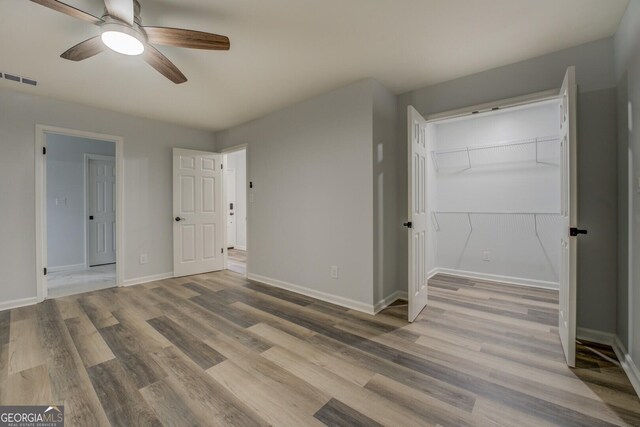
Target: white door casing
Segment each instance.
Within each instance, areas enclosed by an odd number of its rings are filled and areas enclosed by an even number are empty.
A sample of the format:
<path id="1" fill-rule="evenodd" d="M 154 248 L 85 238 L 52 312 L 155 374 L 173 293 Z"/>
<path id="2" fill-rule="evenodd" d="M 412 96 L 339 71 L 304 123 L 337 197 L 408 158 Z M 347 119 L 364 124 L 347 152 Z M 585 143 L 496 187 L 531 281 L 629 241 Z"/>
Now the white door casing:
<path id="1" fill-rule="evenodd" d="M 575 78 L 575 67 L 568 67 L 560 92 L 560 137 L 562 154 L 561 169 L 561 216 L 563 220 L 563 232 L 561 240 L 561 269 L 559 289 L 559 333 L 568 366 L 575 367 L 575 355 L 577 296 L 577 244 L 576 237 L 570 235 L 570 228 L 577 228 L 577 131 L 576 102 L 577 90 Z"/>
<path id="2" fill-rule="evenodd" d="M 426 120 L 410 105 L 408 111 L 408 177 L 409 183 L 408 202 L 408 230 L 409 234 L 408 259 L 408 320 L 412 323 L 427 304 L 428 295 L 427 278 L 429 269 L 427 267 L 427 241 L 429 237 L 427 232 L 428 224 L 427 189 L 427 170 L 428 164 L 427 159 L 428 153 L 426 137 Z"/>
<path id="3" fill-rule="evenodd" d="M 173 148 L 173 172 L 174 276 L 177 277 L 221 270 L 224 268 L 224 229 L 222 155 L 215 153 Z"/>
<path id="4" fill-rule="evenodd" d="M 87 210 L 89 229 L 88 248 L 89 266 L 112 264 L 116 262 L 116 195 L 115 186 L 116 182 L 115 159 L 99 159 L 89 158 L 88 163 Z"/>
<path id="5" fill-rule="evenodd" d="M 224 170 L 225 190 L 226 199 L 225 200 L 225 205 L 227 221 L 227 247 L 235 247 L 237 242 L 237 214 L 236 179 L 235 170 L 231 169 Z"/>

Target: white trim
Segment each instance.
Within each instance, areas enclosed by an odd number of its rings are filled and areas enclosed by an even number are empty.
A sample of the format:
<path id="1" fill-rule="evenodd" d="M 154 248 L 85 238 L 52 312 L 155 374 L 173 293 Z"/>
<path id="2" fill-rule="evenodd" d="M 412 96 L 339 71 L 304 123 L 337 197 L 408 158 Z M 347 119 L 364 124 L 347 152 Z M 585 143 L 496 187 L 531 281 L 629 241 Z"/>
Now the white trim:
<path id="1" fill-rule="evenodd" d="M 91 268 L 90 263 L 90 246 L 89 242 L 90 236 L 90 226 L 88 218 L 89 214 L 89 204 L 90 196 L 89 179 L 90 181 L 89 172 L 89 164 L 90 160 L 96 160 L 111 161 L 116 162 L 115 156 L 108 156 L 88 153 L 84 153 L 84 231 L 84 245 L 85 269 Z"/>
<path id="2" fill-rule="evenodd" d="M 234 145 L 234 146 L 226 148 L 221 151 L 222 154 L 229 154 L 233 152 L 244 150 L 248 149 L 248 143 L 244 143 L 242 144 Z"/>
<path id="3" fill-rule="evenodd" d="M 605 345 L 613 346 L 615 335 L 612 333 L 595 330 L 587 328 L 577 327 L 577 339 Z"/>
<path id="4" fill-rule="evenodd" d="M 123 287 L 128 287 L 141 284 L 162 280 L 171 278 L 175 277 L 173 272 L 169 272 L 165 273 L 147 276 L 125 280 L 120 286 Z"/>
<path id="5" fill-rule="evenodd" d="M 244 251 L 246 251 L 246 246 L 235 245 L 234 248 L 234 249 Z"/>
<path id="6" fill-rule="evenodd" d="M 620 362 L 622 367 L 639 397 L 640 397 L 640 371 L 627 351 L 625 347 L 616 334 L 613 341 L 613 349 Z"/>
<path id="7" fill-rule="evenodd" d="M 503 109 L 507 108 L 536 103 L 558 98 L 559 89 L 553 89 L 529 94 L 483 103 L 461 108 L 438 113 L 427 116 L 429 122 L 442 120 L 465 116 L 476 113 L 491 112 L 495 108 Z"/>
<path id="8" fill-rule="evenodd" d="M 374 311 L 376 315 L 378 313 L 389 306 L 393 303 L 398 300 L 408 300 L 408 293 L 405 291 L 400 291 L 398 290 L 393 293 L 385 298 L 377 302 L 374 306 Z"/>
<path id="9" fill-rule="evenodd" d="M 287 290 L 337 305 L 369 314 L 375 314 L 374 306 L 371 304 L 367 304 L 362 302 L 312 289 L 271 278 L 250 273 L 247 276 L 248 279 L 263 283 L 268 285 Z"/>
<path id="10" fill-rule="evenodd" d="M 67 271 L 78 271 L 85 270 L 86 268 L 85 263 L 80 263 L 82 264 L 68 265 L 53 267 L 48 267 L 48 273 L 62 272 Z"/>
<path id="11" fill-rule="evenodd" d="M 471 272 L 446 268 L 437 268 L 431 271 L 438 273 L 446 274 L 473 279 L 493 281 L 505 283 L 510 285 L 514 285 L 532 287 L 556 290 L 560 289 L 558 283 L 531 279 L 520 278 L 508 276 Z"/>
<path id="12" fill-rule="evenodd" d="M 0 302 L 0 311 L 3 311 L 32 305 L 37 304 L 39 301 L 37 297 L 31 297 L 27 298 L 24 298 L 10 301 Z"/>
<path id="13" fill-rule="evenodd" d="M 37 301 L 43 301 L 47 296 L 47 280 L 42 271 L 47 264 L 47 242 L 46 187 L 46 161 L 41 151 L 46 147 L 46 134 L 56 134 L 112 142 L 116 145 L 116 236 L 117 240 L 116 263 L 116 284 L 122 283 L 124 275 L 124 196 L 123 137 L 72 129 L 36 124 L 35 129 L 35 199 L 36 213 L 35 217 L 36 261 L 35 265 L 36 273 L 36 279 Z"/>
<path id="14" fill-rule="evenodd" d="M 634 348 L 635 343 L 634 338 L 634 319 L 635 315 L 634 302 L 634 239 L 630 236 L 634 236 L 634 224 L 635 220 L 634 209 L 634 197 L 636 186 L 636 172 L 634 169 L 634 155 L 630 146 L 627 151 L 628 159 L 628 219 L 628 250 L 627 259 L 628 269 L 627 285 L 628 293 L 627 297 L 628 303 L 628 317 L 627 321 L 628 327 L 628 338 L 627 340 L 629 348 Z"/>

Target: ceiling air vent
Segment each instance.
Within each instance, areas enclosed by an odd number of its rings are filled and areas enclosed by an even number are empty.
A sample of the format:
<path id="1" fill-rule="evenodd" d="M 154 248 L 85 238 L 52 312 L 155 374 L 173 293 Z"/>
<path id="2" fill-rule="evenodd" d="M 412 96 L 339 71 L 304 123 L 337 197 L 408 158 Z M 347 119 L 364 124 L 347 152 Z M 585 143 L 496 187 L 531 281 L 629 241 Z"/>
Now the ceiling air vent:
<path id="1" fill-rule="evenodd" d="M 37 86 L 37 81 L 28 78 L 15 75 L 11 74 L 5 72 L 5 73 L 0 72 L 0 78 L 4 77 L 4 79 L 17 82 L 21 82 L 21 83 L 33 86 Z"/>

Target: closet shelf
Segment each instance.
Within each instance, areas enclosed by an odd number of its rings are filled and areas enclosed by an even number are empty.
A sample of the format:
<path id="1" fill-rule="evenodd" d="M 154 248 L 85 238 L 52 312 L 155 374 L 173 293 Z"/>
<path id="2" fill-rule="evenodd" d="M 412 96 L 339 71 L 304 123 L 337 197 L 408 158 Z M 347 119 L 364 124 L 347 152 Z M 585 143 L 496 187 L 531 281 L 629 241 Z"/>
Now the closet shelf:
<path id="1" fill-rule="evenodd" d="M 493 149 L 495 149 L 531 145 L 535 145 L 535 159 L 536 163 L 544 163 L 539 160 L 538 151 L 538 147 L 539 143 L 556 142 L 560 142 L 560 138 L 557 134 L 552 136 L 548 136 L 525 139 L 515 140 L 492 144 L 457 148 L 456 149 L 440 150 L 435 150 L 431 151 L 433 161 L 437 172 L 440 168 L 438 162 L 438 156 L 462 153 L 466 153 L 467 166 L 464 170 L 472 168 L 471 152 Z"/>

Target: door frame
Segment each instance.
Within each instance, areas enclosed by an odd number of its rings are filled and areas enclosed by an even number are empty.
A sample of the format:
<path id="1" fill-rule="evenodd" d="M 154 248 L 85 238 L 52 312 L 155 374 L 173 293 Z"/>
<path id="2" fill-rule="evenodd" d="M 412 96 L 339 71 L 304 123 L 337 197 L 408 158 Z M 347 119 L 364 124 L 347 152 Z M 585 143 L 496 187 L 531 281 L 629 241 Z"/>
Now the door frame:
<path id="1" fill-rule="evenodd" d="M 84 192 L 85 196 L 84 207 L 84 228 L 85 236 L 84 240 L 85 248 L 85 269 L 90 268 L 90 247 L 89 243 L 90 235 L 90 224 L 88 220 L 89 212 L 89 196 L 90 192 L 89 183 L 89 160 L 97 160 L 112 161 L 116 162 L 116 156 L 110 156 L 87 153 L 84 153 Z M 116 213 L 118 207 L 116 199 Z M 117 218 L 116 220 L 116 228 L 117 226 Z M 117 267 L 117 259 L 116 261 L 116 269 Z"/>
<path id="2" fill-rule="evenodd" d="M 43 269 L 47 267 L 47 214 L 46 163 L 43 151 L 46 146 L 46 134 L 52 134 L 91 139 L 101 141 L 111 142 L 115 143 L 116 194 L 116 286 L 122 286 L 124 274 L 124 221 L 124 208 L 123 204 L 124 184 L 123 155 L 123 147 L 124 139 L 118 136 L 46 125 L 36 124 L 35 129 L 35 205 L 36 211 L 35 222 L 36 261 L 35 266 L 37 298 L 40 303 L 48 296 L 47 278 Z"/>
<path id="3" fill-rule="evenodd" d="M 227 155 L 239 151 L 245 150 L 245 171 L 246 177 L 245 182 L 249 184 L 249 167 L 250 163 L 249 158 L 249 143 L 243 143 L 226 148 L 221 151 L 223 158 L 223 163 L 226 168 L 227 162 Z M 245 205 L 246 203 L 246 236 L 247 234 L 246 255 L 247 255 L 245 272 L 244 276 L 248 278 L 250 261 L 250 220 L 251 216 L 250 212 L 249 193 L 249 189 L 247 187 Z M 224 220 L 225 224 L 224 231 L 224 240 L 226 245 L 227 239 L 227 229 L 226 225 L 228 220 L 227 209 L 227 197 L 225 184 L 223 182 L 223 203 L 225 207 L 224 214 Z M 224 269 L 228 270 L 228 249 L 224 255 Z"/>

